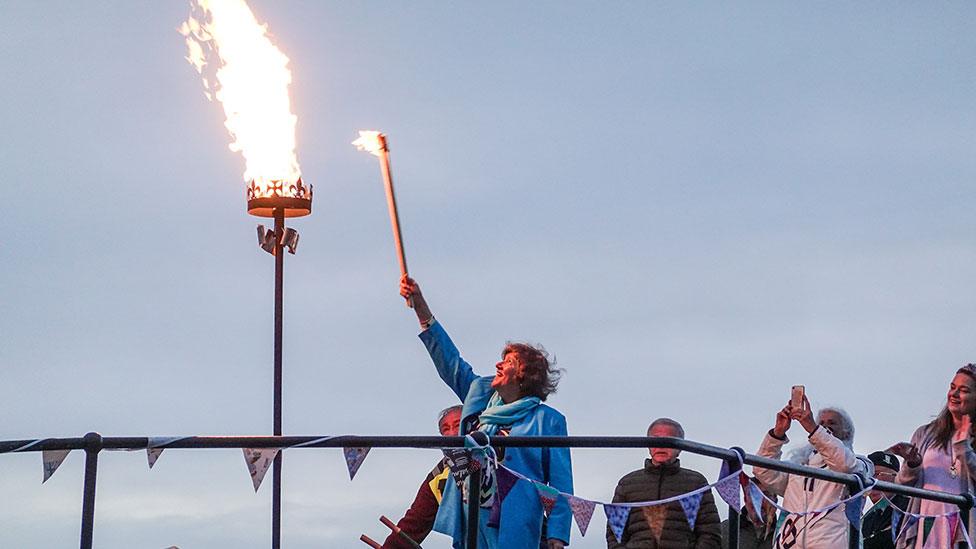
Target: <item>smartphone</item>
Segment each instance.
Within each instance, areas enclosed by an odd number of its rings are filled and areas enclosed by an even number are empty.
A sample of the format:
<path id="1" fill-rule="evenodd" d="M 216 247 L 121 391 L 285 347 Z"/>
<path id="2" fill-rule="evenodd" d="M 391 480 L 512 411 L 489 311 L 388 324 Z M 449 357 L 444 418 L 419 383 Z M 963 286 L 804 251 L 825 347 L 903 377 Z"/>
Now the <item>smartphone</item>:
<path id="1" fill-rule="evenodd" d="M 790 405 L 795 409 L 803 409 L 804 403 L 805 387 L 802 385 L 793 385 L 791 392 L 791 398 Z"/>

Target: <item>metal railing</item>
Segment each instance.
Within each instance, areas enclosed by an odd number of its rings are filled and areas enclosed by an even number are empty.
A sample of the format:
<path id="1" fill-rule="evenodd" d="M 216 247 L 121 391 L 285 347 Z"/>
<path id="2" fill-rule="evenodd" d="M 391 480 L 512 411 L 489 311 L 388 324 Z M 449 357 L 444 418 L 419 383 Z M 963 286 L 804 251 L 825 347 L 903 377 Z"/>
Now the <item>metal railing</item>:
<path id="1" fill-rule="evenodd" d="M 739 470 L 742 464 L 843 484 L 854 494 L 875 481 L 877 490 L 941 502 L 959 506 L 961 526 L 968 528 L 968 515 L 975 503 L 972 494 L 952 494 L 875 480 L 863 475 L 845 474 L 747 454 L 740 448 L 723 448 L 687 440 L 668 437 L 569 436 L 562 437 L 546 436 L 531 437 L 510 436 L 493 438 L 490 443 L 497 448 L 520 447 L 553 447 L 614 449 L 659 447 L 676 449 L 725 461 L 731 471 Z M 196 436 L 181 438 L 166 444 L 165 449 L 262 448 L 332 448 L 355 447 L 384 448 L 464 448 L 465 437 L 419 436 L 368 436 L 342 435 L 333 437 L 321 436 Z M 149 448 L 149 437 L 103 437 L 97 433 L 87 433 L 85 437 L 0 441 L 0 454 L 16 452 L 35 452 L 47 450 L 84 450 L 86 454 L 80 549 L 91 549 L 93 541 L 97 472 L 99 453 L 104 450 L 135 450 Z M 468 547 L 476 547 L 481 482 L 479 470 L 469 476 L 469 507 L 467 535 Z M 728 547 L 738 548 L 740 509 L 729 507 Z M 852 525 L 849 537 L 849 548 L 859 548 L 860 534 Z"/>

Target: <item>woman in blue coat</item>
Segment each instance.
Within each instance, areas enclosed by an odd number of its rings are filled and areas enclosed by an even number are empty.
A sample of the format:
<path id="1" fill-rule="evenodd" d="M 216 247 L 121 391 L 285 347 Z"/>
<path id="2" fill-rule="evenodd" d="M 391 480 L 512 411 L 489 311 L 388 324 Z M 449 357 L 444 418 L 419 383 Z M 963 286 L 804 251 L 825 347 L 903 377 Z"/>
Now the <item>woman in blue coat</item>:
<path id="1" fill-rule="evenodd" d="M 560 372 L 550 364 L 547 353 L 543 349 L 520 343 L 510 343 L 505 346 L 494 376 L 478 376 L 464 359 L 440 323 L 435 320 L 417 283 L 405 275 L 400 282 L 400 295 L 411 300 L 423 330 L 419 337 L 425 345 L 441 378 L 462 401 L 462 432 L 482 431 L 491 436 L 566 436 L 567 432 L 565 417 L 556 410 L 542 403 L 556 389 Z M 480 513 L 479 549 L 544 547 L 548 549 L 560 549 L 568 545 L 572 513 L 566 500 L 560 497 L 545 522 L 537 490 L 530 482 L 518 481 L 504 499 L 497 525 L 489 524 L 490 503 L 484 499 Z M 574 493 L 569 448 L 507 448 L 499 462 L 509 469 L 568 494 Z M 456 484 L 448 483 L 433 530 L 452 536 L 455 549 L 465 549 L 465 506 Z"/>

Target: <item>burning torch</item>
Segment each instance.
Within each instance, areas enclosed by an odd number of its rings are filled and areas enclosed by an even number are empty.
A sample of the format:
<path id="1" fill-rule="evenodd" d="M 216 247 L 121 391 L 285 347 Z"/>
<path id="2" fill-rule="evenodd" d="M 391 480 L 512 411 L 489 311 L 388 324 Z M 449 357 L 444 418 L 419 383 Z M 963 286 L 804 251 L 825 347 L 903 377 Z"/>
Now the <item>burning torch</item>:
<path id="1" fill-rule="evenodd" d="M 357 139 L 351 143 L 361 150 L 366 151 L 378 157 L 384 182 L 389 213 L 397 256 L 401 273 L 401 277 L 408 274 L 403 242 L 391 172 L 388 143 L 385 134 L 375 131 L 361 131 Z M 406 303 L 408 307 L 413 307 L 412 299 L 408 298 Z"/>

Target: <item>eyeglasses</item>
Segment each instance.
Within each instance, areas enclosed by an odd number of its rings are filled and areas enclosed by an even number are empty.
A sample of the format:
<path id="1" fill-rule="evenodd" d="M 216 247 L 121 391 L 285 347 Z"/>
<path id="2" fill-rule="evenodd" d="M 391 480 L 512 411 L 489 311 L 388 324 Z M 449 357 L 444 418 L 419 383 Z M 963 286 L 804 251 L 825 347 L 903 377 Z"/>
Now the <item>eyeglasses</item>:
<path id="1" fill-rule="evenodd" d="M 884 472 L 876 471 L 874 477 L 880 480 L 894 479 L 897 475 L 894 473 L 888 472 Z"/>

